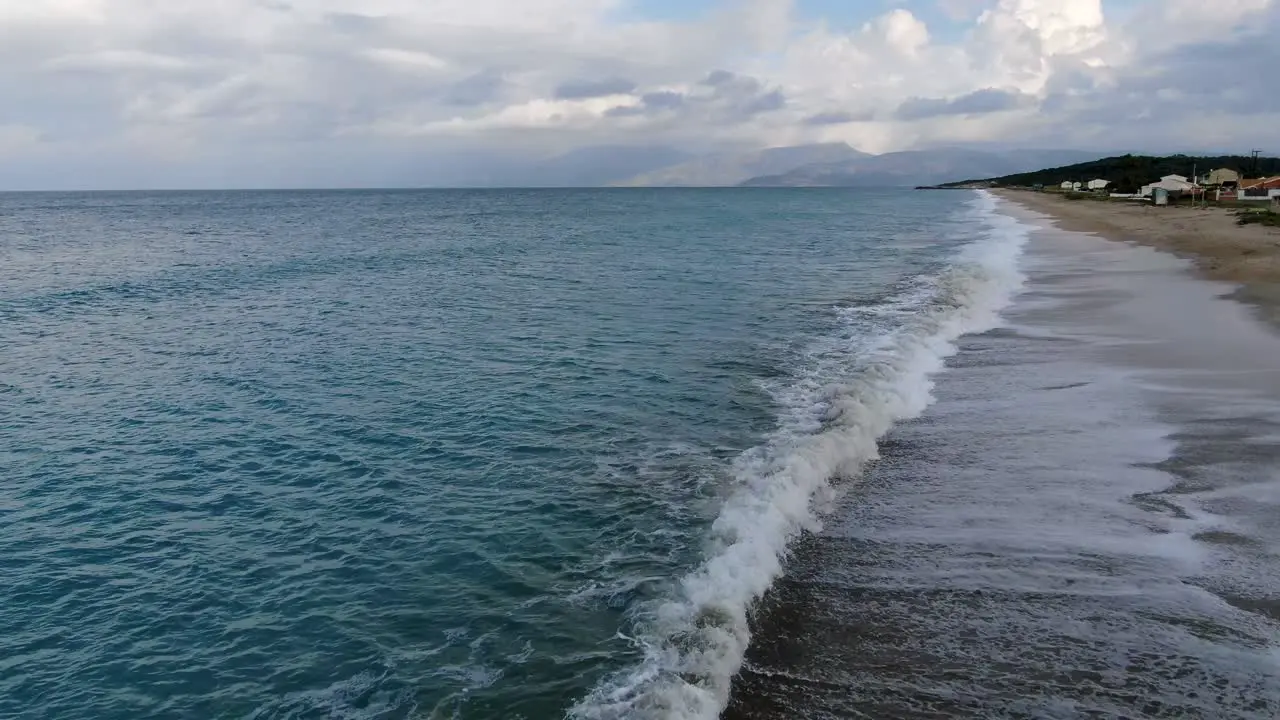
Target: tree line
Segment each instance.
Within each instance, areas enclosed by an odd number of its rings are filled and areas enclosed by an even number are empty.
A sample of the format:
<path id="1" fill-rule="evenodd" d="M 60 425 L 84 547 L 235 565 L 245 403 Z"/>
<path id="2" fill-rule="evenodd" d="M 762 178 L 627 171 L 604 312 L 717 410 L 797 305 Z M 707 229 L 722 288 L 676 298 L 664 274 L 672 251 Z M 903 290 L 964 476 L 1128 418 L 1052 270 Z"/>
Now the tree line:
<path id="1" fill-rule="evenodd" d="M 1143 186 L 1156 181 L 1164 176 L 1176 174 L 1191 178 L 1194 172 L 1203 175 L 1215 169 L 1228 168 L 1239 172 L 1247 178 L 1280 174 L 1280 158 L 1244 156 L 1190 156 L 1186 155 L 1150 156 L 1130 154 L 1066 166 L 987 179 L 986 182 L 1007 186 L 1056 186 L 1068 181 L 1086 183 L 1091 180 L 1102 179 L 1110 181 L 1109 189 L 1114 192 L 1135 193 Z"/>

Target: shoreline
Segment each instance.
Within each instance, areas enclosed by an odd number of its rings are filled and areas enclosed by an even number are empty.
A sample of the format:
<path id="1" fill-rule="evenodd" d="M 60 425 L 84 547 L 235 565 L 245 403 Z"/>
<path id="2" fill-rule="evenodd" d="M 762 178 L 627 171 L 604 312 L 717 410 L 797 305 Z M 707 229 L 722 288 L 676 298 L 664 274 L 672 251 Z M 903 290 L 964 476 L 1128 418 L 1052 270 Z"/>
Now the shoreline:
<path id="1" fill-rule="evenodd" d="M 1108 240 L 1149 246 L 1191 261 L 1199 275 L 1208 279 L 1235 284 L 1238 288 L 1229 296 L 1253 307 L 1267 324 L 1280 332 L 1280 228 L 1257 225 L 1239 226 L 1231 210 L 1224 208 L 1155 207 L 1144 205 L 1084 200 L 1068 200 L 1055 194 L 1006 189 L 992 189 L 995 196 L 1047 216 L 1058 227 L 1064 230 L 1096 234 Z"/>
<path id="2" fill-rule="evenodd" d="M 823 518 L 822 530 L 797 541 L 779 577 L 751 616 L 753 635 L 724 720 L 775 720 L 861 716 L 900 720 L 921 717 L 1055 716 L 1067 707 L 1084 716 L 1142 716 L 1158 703 L 1160 714 L 1179 717 L 1277 718 L 1280 692 L 1273 683 L 1275 622 L 1280 619 L 1275 523 L 1280 480 L 1271 473 L 1280 450 L 1274 431 L 1280 421 L 1280 336 L 1257 320 L 1251 308 L 1223 297 L 1230 287 L 1188 271 L 1188 263 L 1152 243 L 1120 242 L 1121 233 L 1068 229 L 1017 197 L 998 210 L 1031 228 L 1018 261 L 1026 280 L 995 331 L 963 336 L 930 391 L 935 401 L 917 418 L 898 422 L 879 445 L 882 461 L 869 466 Z"/>

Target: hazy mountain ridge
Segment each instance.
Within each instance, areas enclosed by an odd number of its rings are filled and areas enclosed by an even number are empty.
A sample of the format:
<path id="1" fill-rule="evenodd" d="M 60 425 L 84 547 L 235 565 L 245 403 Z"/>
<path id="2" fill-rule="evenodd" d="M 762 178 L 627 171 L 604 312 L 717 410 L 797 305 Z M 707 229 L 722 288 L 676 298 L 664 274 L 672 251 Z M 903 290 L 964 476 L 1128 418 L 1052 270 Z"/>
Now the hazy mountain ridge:
<path id="1" fill-rule="evenodd" d="M 788 173 L 798 168 L 817 163 L 839 161 L 853 161 L 871 156 L 854 149 L 845 143 L 814 144 L 771 148 L 753 151 L 713 153 L 612 183 L 617 186 L 640 187 L 652 186 L 683 187 L 736 186 L 758 176 Z"/>
<path id="2" fill-rule="evenodd" d="M 596 187 L 607 186 L 621 179 L 679 164 L 694 158 L 694 154 L 667 146 L 625 145 L 602 145 L 585 147 L 552 157 L 533 161 L 511 158 L 494 160 L 459 172 L 460 178 L 455 184 L 464 187 L 522 187 L 535 188 L 558 187 Z"/>
<path id="3" fill-rule="evenodd" d="M 980 177 L 996 177 L 1096 159 L 1098 153 L 1064 150 L 1008 150 L 959 147 L 916 150 L 870 155 L 843 143 L 823 143 L 740 151 L 724 151 L 698 154 L 664 145 L 615 145 L 589 146 L 545 159 L 498 158 L 466 168 L 457 187 L 643 187 L 822 186 L 890 187 L 945 184 Z"/>
<path id="4" fill-rule="evenodd" d="M 976 177 L 984 177 L 1031 171 L 1049 165 L 1058 165 L 1094 158 L 1096 154 L 1083 151 L 1063 150 L 1035 150 L 989 151 L 959 148 L 905 151 L 832 162 L 820 162 L 801 166 L 784 173 L 758 176 L 744 181 L 743 186 L 770 187 L 841 186 L 864 187 L 905 187 L 956 182 Z"/>

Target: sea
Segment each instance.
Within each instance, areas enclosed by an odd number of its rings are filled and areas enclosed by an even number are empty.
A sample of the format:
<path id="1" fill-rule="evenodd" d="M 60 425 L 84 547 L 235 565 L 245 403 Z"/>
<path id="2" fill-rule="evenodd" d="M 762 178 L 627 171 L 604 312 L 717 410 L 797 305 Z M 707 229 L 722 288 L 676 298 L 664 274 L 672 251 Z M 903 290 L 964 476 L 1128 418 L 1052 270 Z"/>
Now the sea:
<path id="1" fill-rule="evenodd" d="M 333 719 L 1178 718 L 1273 718 L 1280 714 L 1280 338 L 1223 286 L 1193 278 L 1182 259 L 1053 227 L 1047 219 L 982 191 L 687 189 L 156 192 L 0 194 L 0 718 L 74 720 L 157 718 Z"/>

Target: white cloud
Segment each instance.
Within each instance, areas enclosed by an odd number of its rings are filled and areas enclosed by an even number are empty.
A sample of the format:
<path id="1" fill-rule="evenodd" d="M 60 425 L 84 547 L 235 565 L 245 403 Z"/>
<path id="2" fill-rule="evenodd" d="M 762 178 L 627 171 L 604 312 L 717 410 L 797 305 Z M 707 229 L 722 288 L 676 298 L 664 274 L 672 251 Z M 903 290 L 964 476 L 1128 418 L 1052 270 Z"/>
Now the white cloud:
<path id="1" fill-rule="evenodd" d="M 7 148 L 40 146 L 42 160 L 75 175 L 78 157 L 134 157 L 143 137 L 151 158 L 170 158 L 156 173 L 185 161 L 196 175 L 202 158 L 240 154 L 246 159 L 306 151 L 310 165 L 388 152 L 417 157 L 438 151 L 495 148 L 548 154 L 596 142 L 676 143 L 695 149 L 724 143 L 773 144 L 843 139 L 872 152 L 938 142 L 997 140 L 1075 143 L 1098 142 L 1101 108 L 1131 106 L 1123 98 L 1141 96 L 1205 119 L 1215 114 L 1191 103 L 1198 96 L 1162 70 L 1179 48 L 1199 43 L 1242 44 L 1280 13 L 1280 0 L 1150 0 L 1123 25 L 1101 0 L 937 0 L 971 27 L 961 38 L 939 39 L 918 16 L 901 6 L 849 31 L 798 19 L 791 0 L 728 0 L 690 21 L 655 21 L 633 16 L 641 6 L 622 0 L 179 0 L 0 0 L 0 127 L 27 129 L 6 131 Z M 1163 120 L 1169 126 L 1146 134 L 1171 140 L 1255 143 L 1265 134 L 1246 123 L 1221 121 L 1209 135 L 1183 130 L 1206 122 Z M 715 71 L 730 71 L 736 84 L 716 89 L 704 81 Z M 0 185 L 22 184 L 23 165 L 0 170 Z M 95 184 L 113 184 L 110 162 L 94 164 Z M 1241 97 L 1224 95 L 1239 114 L 1252 99 L 1252 90 Z M 1238 82 L 1228 73 L 1218 84 Z"/>
<path id="2" fill-rule="evenodd" d="M 1021 34 L 1025 28 L 1039 41 L 1041 51 L 1048 56 L 1078 53 L 1092 49 L 1105 40 L 1104 17 L 1101 0 L 1001 0 L 997 7 L 984 13 L 979 19 L 979 24 L 987 24 L 1012 26 L 1014 33 Z"/>
<path id="3" fill-rule="evenodd" d="M 903 9 L 896 9 L 881 17 L 864 29 L 864 33 L 874 34 L 883 38 L 887 47 L 900 55 L 913 56 L 930 41 L 927 27 L 910 12 Z"/>
<path id="4" fill-rule="evenodd" d="M 190 68 L 193 64 L 192 60 L 176 56 L 134 50 L 122 49 L 63 55 L 50 60 L 44 64 L 44 68 L 50 70 L 65 70 L 110 73 L 137 71 L 178 71 Z"/>
<path id="5" fill-rule="evenodd" d="M 366 50 L 363 54 L 373 60 L 385 64 L 391 68 L 413 72 L 431 72 L 443 70 L 450 66 L 449 62 L 439 57 L 426 52 L 394 48 L 373 48 Z"/>

